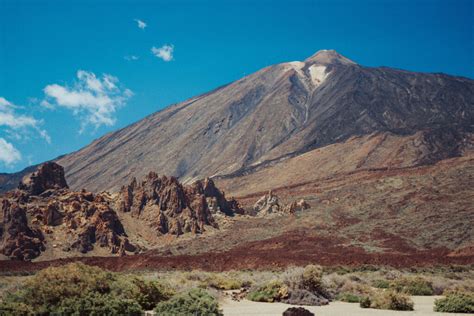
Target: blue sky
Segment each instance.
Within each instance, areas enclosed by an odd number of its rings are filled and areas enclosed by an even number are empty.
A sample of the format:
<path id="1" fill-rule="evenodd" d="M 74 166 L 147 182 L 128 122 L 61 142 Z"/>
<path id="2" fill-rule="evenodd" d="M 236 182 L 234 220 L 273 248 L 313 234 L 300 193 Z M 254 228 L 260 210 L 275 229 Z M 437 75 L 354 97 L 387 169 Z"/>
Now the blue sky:
<path id="1" fill-rule="evenodd" d="M 474 1 L 390 1 L 212 1 L 82 1 L 0 0 L 0 172 L 11 172 L 77 150 L 106 133 L 125 126 L 169 105 L 235 80 L 270 64 L 304 59 L 321 49 L 333 49 L 362 65 L 373 66 L 386 66 L 424 72 L 440 72 L 474 78 Z"/>

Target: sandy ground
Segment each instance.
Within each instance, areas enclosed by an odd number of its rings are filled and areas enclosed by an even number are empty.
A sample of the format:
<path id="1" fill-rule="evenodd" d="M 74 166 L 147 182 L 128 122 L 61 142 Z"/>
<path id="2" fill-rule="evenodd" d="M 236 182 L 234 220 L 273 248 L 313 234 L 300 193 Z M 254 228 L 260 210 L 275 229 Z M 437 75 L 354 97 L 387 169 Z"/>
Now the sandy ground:
<path id="1" fill-rule="evenodd" d="M 385 316 L 396 315 L 400 316 L 423 315 L 449 316 L 462 315 L 467 314 L 449 313 L 438 313 L 433 311 L 434 300 L 440 297 L 430 296 L 414 296 L 412 298 L 415 304 L 414 311 L 393 311 L 369 309 L 361 309 L 358 304 L 353 303 L 333 302 L 326 306 L 304 306 L 317 316 L 365 316 L 376 315 Z M 274 316 L 281 315 L 290 305 L 279 303 L 260 303 L 244 300 L 239 302 L 233 301 L 229 298 L 225 298 L 221 303 L 225 316 L 230 315 L 251 315 Z"/>

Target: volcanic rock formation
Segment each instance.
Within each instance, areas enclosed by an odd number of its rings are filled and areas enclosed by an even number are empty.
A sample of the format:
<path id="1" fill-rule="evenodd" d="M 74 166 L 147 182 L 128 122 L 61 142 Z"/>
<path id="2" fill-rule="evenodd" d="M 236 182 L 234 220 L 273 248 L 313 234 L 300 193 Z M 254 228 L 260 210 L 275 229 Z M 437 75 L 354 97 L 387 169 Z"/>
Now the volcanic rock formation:
<path id="1" fill-rule="evenodd" d="M 22 181 L 19 186 L 19 189 L 27 192 L 32 195 L 38 195 L 49 189 L 57 189 L 68 188 L 64 175 L 64 169 L 59 165 L 53 162 L 47 162 L 38 167 L 36 171 L 24 177 Z"/>
<path id="2" fill-rule="evenodd" d="M 274 195 L 271 190 L 267 194 L 263 196 L 254 204 L 253 208 L 254 214 L 259 215 L 265 215 L 274 213 L 278 213 L 280 212 L 282 208 L 280 205 L 278 196 Z"/>
<path id="3" fill-rule="evenodd" d="M 2 242 L 0 248 L 0 252 L 9 257 L 22 260 L 30 260 L 39 256 L 46 248 L 47 240 L 46 236 L 51 234 L 64 236 L 62 240 L 56 241 L 62 243 L 65 252 L 75 249 L 83 253 L 93 250 L 95 245 L 109 249 L 111 253 L 118 253 L 125 254 L 125 251 L 135 251 L 135 247 L 128 242 L 126 233 L 115 211 L 108 205 L 112 203 L 106 194 L 95 194 L 84 191 L 78 192 L 70 191 L 64 178 L 63 167 L 51 162 L 40 166 L 37 171 L 25 177 L 17 190 L 7 193 L 2 203 L 3 223 L 1 228 Z"/>
<path id="4" fill-rule="evenodd" d="M 224 193 L 218 190 L 211 179 L 200 180 L 189 186 L 184 186 L 174 177 L 159 176 L 151 171 L 140 183 L 135 179 L 128 185 L 122 187 L 119 195 L 111 195 L 106 192 L 95 194 L 85 190 L 73 191 L 68 188 L 62 167 L 53 162 L 49 162 L 38 167 L 37 171 L 25 176 L 18 188 L 5 194 L 2 204 L 3 217 L 0 232 L 1 239 L 0 252 L 8 257 L 23 260 L 30 260 L 40 256 L 42 252 L 60 248 L 62 253 L 79 254 L 106 248 L 108 253 L 123 255 L 140 251 L 141 247 L 131 243 L 120 215 L 132 217 L 127 223 L 135 226 L 145 224 L 153 229 L 155 237 L 166 234 L 180 235 L 188 232 L 201 233 L 205 231 L 205 226 L 218 227 L 215 217 L 244 214 L 236 200 L 226 198 Z M 140 236 L 133 240 L 142 241 Z"/>
<path id="5" fill-rule="evenodd" d="M 256 201 L 253 207 L 253 215 L 263 216 L 271 214 L 291 214 L 308 209 L 310 206 L 303 198 L 298 201 L 294 201 L 289 204 L 285 206 L 281 204 L 279 197 L 272 192 L 270 189 L 269 192 Z"/>
<path id="6" fill-rule="evenodd" d="M 2 253 L 8 257 L 20 260 L 30 260 L 40 255 L 41 251 L 45 251 L 44 238 L 42 232 L 37 228 L 30 228 L 28 225 L 26 210 L 16 202 L 11 203 L 7 200 L 3 200 L 2 204 L 3 220 L 2 226 L 0 227 L 1 239 L 0 253 Z"/>
<path id="7" fill-rule="evenodd" d="M 196 182 L 189 186 L 183 186 L 175 177 L 158 176 L 155 172 L 150 172 L 143 181 L 139 182 L 135 179 L 128 185 L 121 187 L 118 202 L 118 209 L 122 212 L 130 212 L 133 217 L 143 220 L 161 234 L 169 234 L 180 235 L 187 232 L 200 233 L 204 231 L 206 225 L 218 228 L 213 214 L 231 215 L 244 212 L 234 199 L 227 200 L 224 194 L 216 188 L 212 180 L 208 179 Z"/>

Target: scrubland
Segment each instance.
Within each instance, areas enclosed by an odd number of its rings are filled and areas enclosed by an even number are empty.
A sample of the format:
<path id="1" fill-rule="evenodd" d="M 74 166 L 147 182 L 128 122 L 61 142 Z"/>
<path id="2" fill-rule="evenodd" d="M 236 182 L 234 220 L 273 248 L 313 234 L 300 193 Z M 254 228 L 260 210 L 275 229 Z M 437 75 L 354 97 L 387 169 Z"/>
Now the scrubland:
<path id="1" fill-rule="evenodd" d="M 2 315 L 55 314 L 88 314 L 92 315 L 121 314 L 138 315 L 147 310 L 154 310 L 161 315 L 191 314 L 206 315 L 222 315 L 222 305 L 229 301 L 247 301 L 312 306 L 330 305 L 338 301 L 356 304 L 362 308 L 409 311 L 415 308 L 412 296 L 438 296 L 433 305 L 433 312 L 474 313 L 474 266 L 455 266 L 403 269 L 369 266 L 355 268 L 339 267 L 324 268 L 317 265 L 308 265 L 304 267 L 290 267 L 283 270 L 208 272 L 198 270 L 184 271 L 159 271 L 113 272 L 79 263 L 73 263 L 58 267 L 51 267 L 30 275 L 5 273 L 0 278 L 0 288 L 2 299 L 0 310 Z"/>

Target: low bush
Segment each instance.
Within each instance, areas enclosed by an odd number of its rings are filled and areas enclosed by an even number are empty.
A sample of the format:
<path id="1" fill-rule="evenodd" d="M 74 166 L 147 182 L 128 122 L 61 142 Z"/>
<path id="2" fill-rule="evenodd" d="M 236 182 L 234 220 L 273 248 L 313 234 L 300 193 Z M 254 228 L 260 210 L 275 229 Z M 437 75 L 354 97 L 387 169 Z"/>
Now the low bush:
<path id="1" fill-rule="evenodd" d="M 435 300 L 435 305 L 434 310 L 437 312 L 460 313 L 474 313 L 474 293 L 460 292 L 455 293 L 450 293 L 444 298 L 439 299 Z"/>
<path id="2" fill-rule="evenodd" d="M 366 296 L 361 298 L 360 299 L 360 307 L 363 308 L 370 308 L 371 306 L 371 302 L 370 297 Z"/>
<path id="3" fill-rule="evenodd" d="M 223 290 L 234 290 L 242 288 L 245 284 L 240 279 L 224 276 L 226 275 L 216 274 L 218 275 L 214 275 L 207 280 L 207 285 L 216 289 Z"/>
<path id="4" fill-rule="evenodd" d="M 61 301 L 60 304 L 53 309 L 52 314 L 59 315 L 88 315 L 92 316 L 111 315 L 117 315 L 140 316 L 142 313 L 142 307 L 135 300 L 129 299 L 125 299 L 108 294 L 103 295 L 95 293 L 90 293 L 85 296 L 77 297 L 70 297 Z"/>
<path id="5" fill-rule="evenodd" d="M 372 282 L 372 286 L 376 288 L 382 289 L 386 289 L 390 287 L 390 282 L 386 280 L 382 279 L 377 279 Z"/>
<path id="6" fill-rule="evenodd" d="M 307 265 L 304 269 L 302 275 L 302 284 L 304 288 L 310 291 L 317 292 L 322 292 L 323 288 L 322 283 L 322 279 L 323 271 L 322 267 L 314 265 Z"/>
<path id="7" fill-rule="evenodd" d="M 264 283 L 264 285 L 251 290 L 247 297 L 251 300 L 265 302 L 269 302 L 280 301 L 284 303 L 298 305 L 311 305 L 315 306 L 324 305 L 329 302 L 325 287 L 322 281 L 322 277 L 323 271 L 321 267 L 313 265 L 309 265 L 303 268 L 299 267 L 288 268 L 280 277 L 281 281 L 275 281 Z"/>
<path id="8" fill-rule="evenodd" d="M 290 288 L 295 289 L 300 289 L 304 288 L 303 281 L 303 276 L 304 268 L 302 267 L 291 267 L 287 269 L 280 275 L 280 278 L 283 282 L 285 284 Z"/>
<path id="9" fill-rule="evenodd" d="M 147 281 L 137 278 L 127 278 L 115 273 L 109 272 L 96 267 L 88 266 L 81 263 L 73 263 L 58 267 L 52 267 L 42 270 L 19 286 L 17 290 L 3 297 L 0 306 L 0 315 L 19 315 L 31 313 L 38 314 L 66 314 L 91 315 L 140 314 L 141 310 L 153 308 L 158 302 L 169 299 L 173 293 L 169 289 L 155 281 Z"/>
<path id="10" fill-rule="evenodd" d="M 123 277 L 118 279 L 111 284 L 111 292 L 114 296 L 128 298 L 136 302 L 145 310 L 150 310 L 154 308 L 157 303 L 170 299 L 175 294 L 173 290 L 166 286 L 156 281 L 146 281 L 137 277 L 127 278 Z"/>
<path id="11" fill-rule="evenodd" d="M 351 281 L 348 280 L 343 284 L 339 290 L 339 293 L 350 293 L 359 296 L 368 296 L 372 294 L 373 290 L 371 287 L 365 284 L 358 283 Z"/>
<path id="12" fill-rule="evenodd" d="M 414 304 L 408 295 L 402 293 L 398 293 L 394 291 L 382 291 L 384 292 L 379 292 L 370 297 L 370 307 L 375 309 L 394 310 L 405 311 L 409 311 L 413 310 Z"/>
<path id="13" fill-rule="evenodd" d="M 442 293 L 441 294 L 445 296 L 449 296 L 448 295 L 461 292 L 462 293 L 471 292 L 469 293 L 474 293 L 474 284 L 467 281 L 466 283 L 462 284 L 458 284 L 452 285 L 444 289 Z"/>
<path id="14" fill-rule="evenodd" d="M 219 307 L 217 300 L 205 291 L 201 289 L 192 289 L 188 291 L 177 295 L 167 301 L 157 304 L 154 310 L 159 316 L 185 315 L 183 316 L 192 315 L 221 316 L 223 314 Z"/>
<path id="15" fill-rule="evenodd" d="M 434 291 L 432 283 L 425 279 L 421 277 L 406 277 L 404 278 L 400 278 L 395 280 L 390 284 L 390 288 L 398 292 L 407 294 L 412 295 L 422 295 L 429 296 L 434 294 Z"/>
<path id="16" fill-rule="evenodd" d="M 189 273 L 184 274 L 185 279 L 191 281 L 195 281 L 194 287 L 198 287 L 204 289 L 211 287 L 220 290 L 233 290 L 242 288 L 249 285 L 248 282 L 245 282 L 239 278 L 225 273 L 213 273 L 205 272 L 197 270 Z"/>
<path id="17" fill-rule="evenodd" d="M 280 281 L 275 280 L 268 283 L 258 287 L 250 291 L 247 296 L 247 299 L 258 302 L 275 302 L 287 297 L 288 295 L 288 287 Z"/>
<path id="18" fill-rule="evenodd" d="M 314 265 L 307 265 L 306 267 L 290 268 L 285 271 L 282 276 L 282 279 L 289 289 L 303 289 L 315 293 L 323 294 L 327 292 L 326 291 L 323 281 L 322 277 L 323 275 L 323 271 L 322 267 Z"/>
<path id="19" fill-rule="evenodd" d="M 358 303 L 361 301 L 361 297 L 357 295 L 350 293 L 340 293 L 340 294 L 336 296 L 336 299 L 343 302 L 354 303 Z"/>

